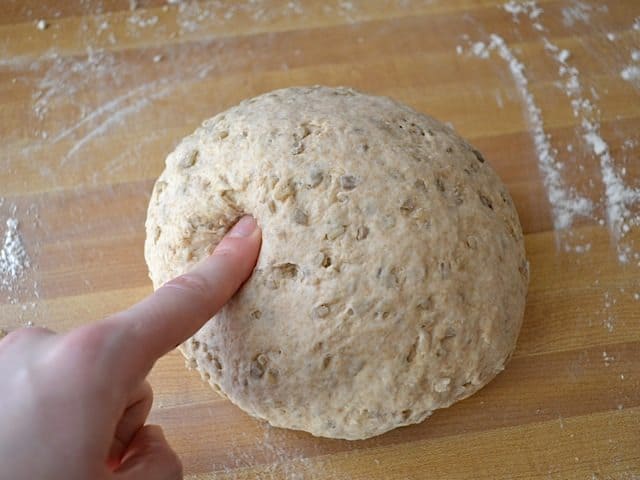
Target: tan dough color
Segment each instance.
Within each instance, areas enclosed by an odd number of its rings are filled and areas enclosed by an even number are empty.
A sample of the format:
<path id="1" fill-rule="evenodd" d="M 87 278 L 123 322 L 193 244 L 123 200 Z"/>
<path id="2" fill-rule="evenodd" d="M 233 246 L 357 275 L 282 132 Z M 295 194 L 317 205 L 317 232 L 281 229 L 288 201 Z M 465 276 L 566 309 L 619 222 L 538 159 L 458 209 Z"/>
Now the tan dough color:
<path id="1" fill-rule="evenodd" d="M 475 393 L 503 369 L 513 351 L 523 318 L 528 275 L 521 227 L 509 193 L 479 152 L 441 123 L 387 98 L 366 95 L 347 88 L 310 87 L 281 89 L 246 101 L 206 121 L 168 156 L 165 170 L 156 182 L 148 212 L 145 254 L 155 288 L 200 260 L 244 212 L 254 215 L 263 230 L 262 250 L 253 276 L 235 298 L 180 349 L 210 384 L 246 412 L 277 426 L 308 431 L 319 436 L 361 440 L 400 426 L 420 422 L 433 412 Z"/>

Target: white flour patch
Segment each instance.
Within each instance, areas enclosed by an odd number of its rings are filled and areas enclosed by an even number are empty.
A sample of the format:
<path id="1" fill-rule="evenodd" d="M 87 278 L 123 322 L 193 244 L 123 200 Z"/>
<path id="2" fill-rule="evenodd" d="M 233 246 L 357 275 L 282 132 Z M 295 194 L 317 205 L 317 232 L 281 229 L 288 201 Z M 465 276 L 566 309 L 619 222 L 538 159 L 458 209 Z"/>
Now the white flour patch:
<path id="1" fill-rule="evenodd" d="M 225 465 L 213 465 L 213 473 L 223 473 L 228 480 L 247 479 L 245 469 L 252 468 L 251 478 L 257 480 L 272 480 L 276 479 L 297 480 L 319 480 L 323 479 L 344 480 L 348 478 L 333 463 L 331 458 L 321 453 L 316 444 L 311 452 L 306 452 L 300 448 L 293 445 L 291 441 L 286 439 L 292 433 L 260 423 L 257 430 L 263 433 L 252 437 L 245 433 L 239 434 L 242 438 L 242 446 L 233 441 L 229 449 Z M 375 465 L 376 474 L 383 474 L 383 466 L 376 460 Z"/>
<path id="2" fill-rule="evenodd" d="M 535 0 L 519 1 L 511 0 L 503 5 L 503 9 L 509 13 L 511 13 L 515 22 L 519 24 L 519 15 L 523 14 L 528 16 L 530 19 L 534 20 L 542 14 L 543 10 L 537 5 Z"/>
<path id="3" fill-rule="evenodd" d="M 572 27 L 577 22 L 588 23 L 591 18 L 592 6 L 583 2 L 574 0 L 570 6 L 562 8 L 562 19 L 565 27 Z"/>
<path id="4" fill-rule="evenodd" d="M 73 146 L 62 159 L 60 164 L 63 165 L 86 145 L 94 139 L 101 136 L 115 126 L 123 124 L 124 119 L 129 116 L 140 111 L 151 104 L 153 100 L 160 98 L 166 95 L 174 88 L 170 85 L 154 92 L 147 93 L 126 107 L 119 109 L 105 118 L 101 123 L 75 142 Z"/>
<path id="5" fill-rule="evenodd" d="M 563 173 L 567 164 L 558 160 L 559 152 L 552 147 L 550 137 L 544 129 L 544 122 L 541 110 L 529 88 L 525 65 L 518 59 L 502 37 L 491 33 L 489 45 L 479 41 L 474 43 L 466 37 L 470 54 L 478 58 L 487 58 L 486 52 L 496 52 L 508 65 L 519 94 L 525 103 L 527 119 L 531 129 L 539 166 L 552 210 L 555 230 L 564 230 L 563 240 L 572 239 L 572 244 L 563 243 L 564 251 L 586 254 L 590 249 L 590 243 L 575 244 L 573 231 L 567 230 L 578 216 L 596 220 L 599 225 L 608 226 L 616 249 L 619 262 L 628 263 L 631 259 L 640 260 L 640 252 L 634 251 L 633 242 L 626 240 L 628 234 L 636 226 L 640 225 L 640 215 L 632 213 L 640 204 L 640 189 L 629 185 L 625 182 L 626 168 L 616 165 L 609 147 L 601 132 L 600 121 L 601 113 L 596 103 L 600 97 L 593 86 L 586 91 L 581 82 L 579 69 L 569 63 L 572 57 L 571 51 L 551 43 L 545 36 L 541 37 L 544 47 L 558 65 L 559 86 L 569 99 L 574 116 L 578 123 L 576 133 L 583 145 L 598 162 L 604 193 L 597 203 L 605 212 L 604 219 L 594 215 L 594 204 L 590 199 L 578 193 L 569 176 Z M 527 18 L 536 29 L 543 32 L 547 31 L 541 21 L 543 10 L 533 1 L 516 2 L 510 1 L 503 5 L 504 10 L 512 14 L 515 23 L 520 23 L 521 17 Z M 574 2 L 563 10 L 564 20 L 572 25 L 576 21 L 588 22 L 593 11 L 607 11 L 606 6 L 594 7 L 578 1 Z M 571 164 L 581 172 L 585 172 L 585 164 L 570 142 L 564 152 Z M 625 139 L 622 150 L 636 146 L 632 139 Z M 625 76 L 635 77 L 634 65 L 625 70 Z M 640 55 L 637 50 L 632 50 L 631 59 L 635 62 Z M 592 190 L 595 184 L 592 178 L 587 185 Z"/>
<path id="6" fill-rule="evenodd" d="M 494 95 L 498 108 L 502 109 L 504 108 L 504 104 L 502 96 L 500 90 L 496 89 L 494 93 Z"/>
<path id="7" fill-rule="evenodd" d="M 605 351 L 603 351 L 602 356 L 604 364 L 607 367 L 611 365 L 615 360 L 615 356 L 614 356 L 610 354 Z"/>
<path id="8" fill-rule="evenodd" d="M 626 264 L 630 259 L 631 246 L 620 242 L 622 238 L 630 232 L 632 226 L 638 224 L 638 218 L 633 215 L 628 207 L 635 203 L 640 204 L 640 191 L 627 186 L 623 179 L 626 170 L 617 168 L 611 154 L 609 146 L 602 136 L 599 118 L 601 114 L 594 100 L 585 97 L 581 83 L 579 70 L 568 63 L 571 54 L 566 50 L 561 49 L 545 38 L 544 40 L 545 48 L 552 56 L 558 64 L 558 73 L 565 82 L 564 92 L 570 100 L 574 116 L 580 122 L 578 127 L 579 133 L 586 145 L 599 160 L 601 176 L 605 189 L 603 202 L 606 213 L 607 224 L 614 237 L 619 261 Z"/>
<path id="9" fill-rule="evenodd" d="M 609 292 L 605 292 L 604 297 L 602 313 L 604 317 L 602 322 L 605 329 L 610 333 L 614 332 L 615 326 L 615 317 L 612 312 L 612 308 L 617 302 L 616 298 L 612 296 Z"/>
<path id="10" fill-rule="evenodd" d="M 57 108 L 59 103 L 68 102 L 76 95 L 90 86 L 95 86 L 96 80 L 112 82 L 112 85 L 119 86 L 124 81 L 118 76 L 115 58 L 110 52 L 91 50 L 85 58 L 78 59 L 61 56 L 54 52 L 44 56 L 40 61 L 33 62 L 30 66 L 30 70 L 37 70 L 45 63 L 51 63 L 41 79 L 39 80 L 32 96 L 33 102 L 33 110 L 37 118 L 41 120 L 48 114 L 49 110 Z"/>
<path id="11" fill-rule="evenodd" d="M 634 83 L 640 80 L 640 66 L 636 65 L 630 65 L 623 68 L 620 72 L 620 77 L 626 81 Z"/>
<path id="12" fill-rule="evenodd" d="M 480 42 L 477 42 L 472 45 L 470 50 L 473 55 L 480 58 L 485 59 L 489 58 L 489 51 L 487 46 L 484 42 L 478 41 Z"/>
<path id="13" fill-rule="evenodd" d="M 146 15 L 137 12 L 128 18 L 128 23 L 134 27 L 143 29 L 154 26 L 158 23 L 158 17 L 154 15 Z"/>
<path id="14" fill-rule="evenodd" d="M 525 103 L 527 120 L 532 130 L 532 135 L 538 160 L 538 166 L 542 176 L 552 210 L 555 230 L 561 230 L 569 228 L 576 217 L 589 215 L 592 209 L 592 205 L 590 200 L 577 194 L 574 190 L 568 187 L 562 176 L 562 164 L 557 161 L 557 152 L 551 145 L 549 136 L 544 129 L 542 113 L 529 89 L 524 64 L 518 60 L 503 38 L 491 33 L 488 50 L 495 50 L 502 59 L 507 63 L 519 94 Z"/>
<path id="15" fill-rule="evenodd" d="M 30 266 L 30 259 L 28 255 L 19 232 L 19 221 L 14 217 L 9 217 L 5 223 L 6 227 L 4 233 L 2 247 L 0 251 L 0 290 L 5 290 L 11 292 L 15 292 L 25 272 Z"/>

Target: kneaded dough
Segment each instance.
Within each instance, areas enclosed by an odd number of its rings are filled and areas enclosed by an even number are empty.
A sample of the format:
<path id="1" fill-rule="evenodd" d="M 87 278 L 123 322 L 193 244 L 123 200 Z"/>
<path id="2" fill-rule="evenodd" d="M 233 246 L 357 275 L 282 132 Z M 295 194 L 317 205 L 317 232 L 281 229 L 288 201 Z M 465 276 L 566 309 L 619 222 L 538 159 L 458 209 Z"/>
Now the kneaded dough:
<path id="1" fill-rule="evenodd" d="M 180 348 L 188 360 L 216 390 L 248 413 L 275 426 L 308 431 L 317 436 L 361 440 L 400 426 L 421 422 L 433 412 L 473 394 L 503 369 L 513 351 L 523 317 L 528 276 L 521 226 L 507 190 L 480 153 L 442 123 L 387 98 L 363 94 L 348 88 L 307 87 L 278 90 L 246 101 L 206 121 L 167 157 L 166 168 L 155 184 L 148 211 L 145 255 L 155 288 L 184 271 L 209 252 L 242 214 L 252 214 L 263 229 L 262 251 L 252 277 L 228 305 Z"/>

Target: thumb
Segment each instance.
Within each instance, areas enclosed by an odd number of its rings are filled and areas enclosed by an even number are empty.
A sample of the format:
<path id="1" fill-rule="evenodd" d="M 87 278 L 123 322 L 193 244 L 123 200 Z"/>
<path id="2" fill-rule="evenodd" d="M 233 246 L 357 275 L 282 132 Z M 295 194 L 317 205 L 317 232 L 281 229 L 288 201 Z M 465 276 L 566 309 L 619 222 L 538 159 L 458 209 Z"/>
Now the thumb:
<path id="1" fill-rule="evenodd" d="M 120 465 L 114 472 L 114 480 L 183 480 L 182 463 L 166 441 L 161 427 L 154 425 L 145 425 L 139 429 L 129 445 L 123 457 Z"/>

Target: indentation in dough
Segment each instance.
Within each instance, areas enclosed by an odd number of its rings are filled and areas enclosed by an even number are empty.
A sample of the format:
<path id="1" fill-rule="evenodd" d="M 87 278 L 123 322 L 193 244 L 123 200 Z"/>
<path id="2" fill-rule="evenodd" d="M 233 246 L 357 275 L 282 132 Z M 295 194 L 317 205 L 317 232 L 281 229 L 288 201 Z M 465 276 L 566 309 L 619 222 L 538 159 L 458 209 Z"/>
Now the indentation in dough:
<path id="1" fill-rule="evenodd" d="M 451 262 L 449 261 L 443 261 L 445 260 L 438 262 L 438 268 L 441 278 L 441 279 L 445 279 L 450 275 L 451 271 Z"/>
<path id="2" fill-rule="evenodd" d="M 400 210 L 403 215 L 408 215 L 412 212 L 414 211 L 416 205 L 415 204 L 415 200 L 412 198 L 407 198 L 402 204 L 400 207 Z"/>
<path id="3" fill-rule="evenodd" d="M 317 169 L 312 169 L 309 174 L 309 177 L 307 181 L 307 186 L 310 188 L 314 188 L 321 184 L 323 180 L 324 174 L 321 170 Z"/>
<path id="4" fill-rule="evenodd" d="M 212 355 L 209 351 L 206 355 L 207 361 L 214 366 L 216 370 L 220 371 L 224 370 L 221 362 L 218 356 Z"/>
<path id="5" fill-rule="evenodd" d="M 432 310 L 434 305 L 433 299 L 429 295 L 429 297 L 419 301 L 416 306 L 418 310 L 422 312 L 426 312 Z"/>
<path id="6" fill-rule="evenodd" d="M 358 181 L 357 183 L 357 178 L 353 175 L 344 175 L 340 177 L 340 183 L 341 187 L 345 190 L 352 190 L 356 188 Z"/>
<path id="7" fill-rule="evenodd" d="M 304 226 L 308 226 L 309 222 L 309 218 L 307 213 L 303 210 L 297 207 L 294 211 L 293 216 L 293 220 L 296 224 Z"/>
<path id="8" fill-rule="evenodd" d="M 428 192 L 427 191 L 427 188 L 425 182 L 421 179 L 416 179 L 414 183 L 414 187 L 418 190 L 424 193 Z"/>
<path id="9" fill-rule="evenodd" d="M 485 160 L 482 154 L 478 150 L 474 149 L 472 149 L 472 151 L 474 154 L 478 162 L 483 163 L 485 162 Z"/>
<path id="10" fill-rule="evenodd" d="M 291 279 L 295 278 L 298 274 L 300 269 L 298 265 L 293 263 L 281 263 L 283 264 L 274 265 L 273 270 L 278 278 L 287 279 Z"/>
<path id="11" fill-rule="evenodd" d="M 478 192 L 479 197 L 483 205 L 492 210 L 494 209 L 492 202 L 489 197 L 480 192 Z"/>
<path id="12" fill-rule="evenodd" d="M 369 234 L 369 229 L 366 225 L 362 225 L 357 228 L 356 237 L 357 240 L 363 240 L 367 238 Z"/>
<path id="13" fill-rule="evenodd" d="M 346 226 L 342 225 L 335 225 L 331 227 L 330 227 L 326 234 L 325 233 L 325 238 L 329 240 L 335 240 L 340 237 L 344 234 L 346 230 Z"/>
<path id="14" fill-rule="evenodd" d="M 324 318 L 328 316 L 330 312 L 330 308 L 328 304 L 321 304 L 313 308 L 312 312 L 312 316 L 315 318 Z"/>
<path id="15" fill-rule="evenodd" d="M 222 199 L 231 209 L 235 211 L 239 211 L 241 210 L 238 205 L 235 192 L 232 190 L 223 190 L 220 194 L 220 195 Z"/>
<path id="16" fill-rule="evenodd" d="M 322 367 L 323 369 L 327 369 L 331 363 L 332 357 L 332 356 L 328 354 L 324 356 L 322 363 Z"/>
<path id="17" fill-rule="evenodd" d="M 274 384 L 278 382 L 279 374 L 279 370 L 275 368 L 270 368 L 267 372 L 267 378 L 269 382 L 269 383 Z"/>
<path id="18" fill-rule="evenodd" d="M 415 341 L 414 342 L 411 346 L 405 358 L 407 363 L 412 363 L 416 355 L 419 341 L 419 337 L 416 337 Z"/>
<path id="19" fill-rule="evenodd" d="M 331 257 L 327 254 L 326 253 L 322 253 L 322 257 L 321 264 L 322 267 L 327 268 L 331 266 L 332 265 L 332 261 Z"/>

